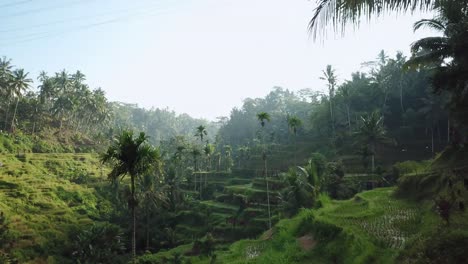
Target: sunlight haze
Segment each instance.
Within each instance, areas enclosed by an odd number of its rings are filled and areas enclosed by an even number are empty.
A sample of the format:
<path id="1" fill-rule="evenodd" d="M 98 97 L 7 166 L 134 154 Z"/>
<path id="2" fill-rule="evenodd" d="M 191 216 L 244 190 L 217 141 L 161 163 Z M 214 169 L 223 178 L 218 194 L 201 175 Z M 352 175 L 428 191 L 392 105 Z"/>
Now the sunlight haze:
<path id="1" fill-rule="evenodd" d="M 93 87 L 102 87 L 111 100 L 137 104 L 146 108 L 156 107 L 172 109 L 179 113 L 184 113 L 213 120 L 219 116 L 228 116 L 232 107 L 241 105 L 244 98 L 265 96 L 275 85 L 294 90 L 309 88 L 316 90 L 325 90 L 325 83 L 318 78 L 328 63 L 336 68 L 340 82 L 349 77 L 351 72 L 359 70 L 361 62 L 375 59 L 379 51 L 383 49 L 392 55 L 399 49 L 409 56 L 409 46 L 414 40 L 424 36 L 423 31 L 413 33 L 412 24 L 424 15 L 390 15 L 373 21 L 371 25 L 364 23 L 356 30 L 347 30 L 343 37 L 330 31 L 318 41 L 314 41 L 307 29 L 308 23 L 315 5 L 314 1 L 296 0 L 275 0 L 233 1 L 229 0 L 167 1 L 64 1 L 45 0 L 41 1 L 27 1 L 1 6 L 5 15 L 1 24 L 0 54 L 13 58 L 14 65 L 21 65 L 35 77 L 42 69 L 51 74 L 65 68 L 69 73 L 80 69 L 87 77 L 87 82 Z"/>

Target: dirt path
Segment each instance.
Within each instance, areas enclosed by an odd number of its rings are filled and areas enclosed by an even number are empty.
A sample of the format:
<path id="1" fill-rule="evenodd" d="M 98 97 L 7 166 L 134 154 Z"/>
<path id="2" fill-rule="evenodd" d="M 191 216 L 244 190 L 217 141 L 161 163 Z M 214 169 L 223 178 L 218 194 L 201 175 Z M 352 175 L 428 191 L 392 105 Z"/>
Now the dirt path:
<path id="1" fill-rule="evenodd" d="M 296 240 L 299 242 L 301 248 L 306 251 L 313 249 L 316 245 L 317 243 L 318 242 L 314 240 L 312 235 L 307 235 L 300 237 Z"/>

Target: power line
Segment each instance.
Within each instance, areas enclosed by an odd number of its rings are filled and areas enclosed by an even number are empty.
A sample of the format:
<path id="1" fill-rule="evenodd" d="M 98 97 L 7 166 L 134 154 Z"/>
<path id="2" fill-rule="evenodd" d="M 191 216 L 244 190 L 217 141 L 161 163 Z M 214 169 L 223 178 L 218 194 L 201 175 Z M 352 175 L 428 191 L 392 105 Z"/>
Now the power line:
<path id="1" fill-rule="evenodd" d="M 97 1 L 95 0 L 80 0 L 76 1 L 67 3 L 66 2 L 61 4 L 61 5 L 56 6 L 52 6 L 44 7 L 28 10 L 15 13 L 3 16 L 2 18 L 7 18 L 20 16 L 27 15 L 32 13 L 37 14 L 38 12 L 47 11 L 55 9 L 58 9 L 65 8 L 86 2 Z"/>
<path id="2" fill-rule="evenodd" d="M 90 24 L 81 26 L 75 28 L 63 30 L 37 33 L 35 34 L 22 36 L 22 39 L 16 40 L 18 41 L 6 42 L 0 45 L 3 46 L 12 45 L 31 41 L 51 37 L 56 37 L 65 34 L 96 27 L 108 24 L 116 23 L 134 18 L 134 15 L 128 15 L 130 16 L 121 17 L 108 20 Z M 151 13 L 144 16 L 140 16 L 140 18 L 162 14 L 164 12 L 157 12 L 155 13 Z M 161 9 L 157 11 L 162 11 Z"/>
<path id="3" fill-rule="evenodd" d="M 126 13 L 130 11 L 133 11 L 148 10 L 148 8 L 152 8 L 152 6 L 140 6 L 140 7 L 132 9 L 122 9 L 110 12 L 106 12 L 92 15 L 82 16 L 75 17 L 58 20 L 51 21 L 46 23 L 39 24 L 28 26 L 12 28 L 8 29 L 0 30 L 0 33 L 5 33 L 18 31 L 29 30 L 33 28 L 39 28 L 52 25 L 55 25 L 67 22 L 73 21 L 77 21 L 89 19 L 93 19 L 98 18 L 104 16 L 117 14 L 122 13 Z"/>
<path id="4" fill-rule="evenodd" d="M 9 3 L 7 4 L 0 5 L 0 8 L 5 8 L 13 6 L 21 5 L 32 1 L 33 0 L 24 0 L 22 1 Z"/>

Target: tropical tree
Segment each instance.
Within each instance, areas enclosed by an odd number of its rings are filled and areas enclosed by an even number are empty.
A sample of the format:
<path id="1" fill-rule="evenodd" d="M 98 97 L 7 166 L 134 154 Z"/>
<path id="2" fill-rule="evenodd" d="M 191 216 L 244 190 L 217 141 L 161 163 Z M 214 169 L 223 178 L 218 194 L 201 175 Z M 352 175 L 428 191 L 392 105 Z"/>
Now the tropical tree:
<path id="1" fill-rule="evenodd" d="M 143 176 L 146 173 L 154 166 L 160 166 L 162 161 L 159 150 L 148 144 L 148 138 L 143 131 L 137 136 L 135 136 L 133 131 L 123 131 L 115 140 L 105 153 L 101 156 L 101 161 L 112 165 L 112 169 L 108 176 L 109 179 L 114 182 L 118 181 L 126 176 L 130 176 L 130 185 L 131 195 L 128 202 L 132 215 L 132 220 L 133 224 L 132 229 L 132 253 L 133 261 L 135 264 L 136 258 L 136 208 L 138 204 L 136 197 L 136 183 L 137 177 Z"/>
<path id="2" fill-rule="evenodd" d="M 71 248 L 73 257 L 78 263 L 88 264 L 95 263 L 109 263 L 109 261 L 117 261 L 118 255 L 124 251 L 125 247 L 122 238 L 121 230 L 118 226 L 107 223 L 102 224 L 94 224 L 70 238 L 72 244 Z"/>
<path id="3" fill-rule="evenodd" d="M 350 132 L 352 131 L 351 124 L 351 114 L 350 112 L 351 98 L 352 82 L 347 82 L 340 86 L 339 91 L 340 94 L 343 99 L 346 112 L 346 122 L 348 126 L 348 128 Z"/>
<path id="4" fill-rule="evenodd" d="M 201 125 L 196 128 L 196 132 L 195 136 L 200 138 L 200 140 L 203 144 L 203 137 L 207 135 L 207 131 L 205 126 Z"/>
<path id="5" fill-rule="evenodd" d="M 11 60 L 10 60 L 5 57 L 1 58 L 0 59 L 0 95 L 4 98 L 6 98 L 5 115 L 4 128 L 6 131 L 7 127 L 9 110 L 10 106 L 11 98 L 13 95 L 13 90 L 11 85 L 11 81 L 13 77 L 12 73 L 12 69 Z"/>
<path id="6" fill-rule="evenodd" d="M 138 193 L 139 199 L 138 199 L 141 203 L 144 211 L 145 217 L 145 225 L 146 243 L 145 247 L 147 251 L 150 249 L 150 220 L 151 212 L 157 207 L 162 205 L 167 204 L 167 198 L 164 186 L 161 186 L 158 176 L 162 171 L 155 170 L 151 173 L 147 173 L 142 176 L 138 182 L 138 185 L 140 192 Z M 157 167 L 161 168 L 159 165 Z"/>
<path id="7" fill-rule="evenodd" d="M 316 38 L 320 32 L 324 32 L 327 26 L 330 26 L 336 30 L 343 32 L 346 25 L 348 24 L 359 25 L 362 17 L 367 17 L 368 19 L 373 15 L 378 16 L 389 11 L 403 11 L 401 12 L 420 10 L 425 11 L 431 8 L 437 0 L 383 0 L 378 2 L 361 0 L 318 0 L 318 4 L 309 23 L 309 29 Z"/>
<path id="8" fill-rule="evenodd" d="M 283 181 L 287 186 L 279 193 L 280 203 L 282 209 L 289 217 L 294 215 L 298 212 L 301 207 L 309 208 L 313 205 L 315 196 L 314 193 L 314 187 L 308 181 L 306 175 L 302 173 L 298 173 L 296 169 L 292 168 L 284 175 Z"/>
<path id="9" fill-rule="evenodd" d="M 269 114 L 265 112 L 261 112 L 257 114 L 257 118 L 263 128 L 265 126 L 266 122 L 270 122 L 271 118 Z"/>
<path id="10" fill-rule="evenodd" d="M 266 184 L 267 202 L 268 209 L 269 223 L 269 227 L 271 230 L 271 218 L 270 207 L 269 186 L 268 179 L 267 174 L 268 176 L 267 167 L 267 156 L 265 140 L 265 131 L 263 131 L 265 126 L 265 121 L 270 121 L 270 115 L 266 112 L 261 112 L 257 114 L 257 118 L 260 123 L 263 133 L 262 140 L 263 145 L 262 158 L 264 162 L 264 175 Z"/>
<path id="11" fill-rule="evenodd" d="M 194 188 L 195 192 L 197 188 L 197 175 L 199 171 L 198 163 L 199 155 L 200 157 L 202 153 L 198 147 L 194 146 L 192 147 L 191 154 L 193 159 L 194 169 L 193 175 L 194 177 Z M 201 179 L 202 176 L 200 176 L 199 185 L 199 190 L 201 195 L 202 190 L 201 185 L 202 180 Z"/>
<path id="12" fill-rule="evenodd" d="M 367 144 L 369 148 L 371 155 L 371 160 L 372 172 L 376 171 L 375 170 L 375 159 L 376 149 L 378 144 L 388 142 L 389 139 L 386 136 L 386 131 L 382 123 L 384 118 L 376 111 L 375 111 L 365 117 L 361 115 L 361 124 L 358 131 L 357 130 L 357 135 L 362 143 Z"/>
<path id="13" fill-rule="evenodd" d="M 13 72 L 13 76 L 11 80 L 11 87 L 16 98 L 16 102 L 13 116 L 10 128 L 11 131 L 13 131 L 15 127 L 15 122 L 17 111 L 19 100 L 20 98 L 27 89 L 32 81 L 32 79 L 28 78 L 28 73 L 25 73 L 23 69 L 18 69 Z"/>
<path id="14" fill-rule="evenodd" d="M 458 125 L 461 126 L 460 134 L 466 134 L 467 129 L 466 115 L 468 111 L 467 95 L 468 79 L 468 0 L 458 0 L 456 1 L 440 1 L 435 4 L 436 16 L 431 19 L 422 19 L 414 24 L 414 30 L 426 27 L 441 32 L 443 36 L 431 37 L 427 37 L 414 42 L 411 47 L 412 56 L 406 64 L 407 68 L 428 68 L 433 71 L 432 84 L 437 94 L 444 92 L 450 94 L 450 101 L 448 105 L 451 115 L 458 121 Z"/>
<path id="15" fill-rule="evenodd" d="M 300 119 L 296 116 L 288 116 L 287 120 L 289 129 L 293 132 L 294 138 L 294 145 L 295 149 L 294 154 L 294 161 L 296 164 L 297 160 L 297 130 L 301 125 L 302 127 L 302 120 Z"/>
<path id="16" fill-rule="evenodd" d="M 337 82 L 337 77 L 335 73 L 335 69 L 333 69 L 331 65 L 327 65 L 325 70 L 322 71 L 323 75 L 323 76 L 319 78 L 326 81 L 329 93 L 329 98 L 330 116 L 332 132 L 332 135 L 334 138 L 335 134 L 335 124 L 333 106 L 333 100 L 335 93 L 335 89 Z"/>

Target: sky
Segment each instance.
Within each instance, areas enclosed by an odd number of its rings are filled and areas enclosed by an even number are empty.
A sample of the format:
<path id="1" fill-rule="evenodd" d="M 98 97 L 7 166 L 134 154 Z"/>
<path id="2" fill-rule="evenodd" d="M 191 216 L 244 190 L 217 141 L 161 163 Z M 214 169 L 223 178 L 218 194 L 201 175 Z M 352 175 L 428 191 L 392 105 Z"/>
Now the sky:
<path id="1" fill-rule="evenodd" d="M 305 88 L 321 91 L 325 90 L 325 83 L 318 78 L 328 63 L 336 69 L 340 83 L 348 78 L 353 71 L 364 70 L 360 63 L 374 60 L 381 49 L 392 55 L 399 50 L 409 56 L 409 45 L 416 40 L 434 33 L 427 31 L 413 32 L 412 24 L 421 18 L 430 18 L 431 14 L 387 14 L 384 18 L 375 19 L 368 23 L 364 21 L 359 28 L 347 30 L 344 36 L 329 32 L 316 41 L 310 35 L 307 27 L 316 1 L 298 0 L 61 0 L 0 0 L 0 55 L 13 59 L 13 64 L 28 71 L 34 79 L 42 69 L 50 74 L 65 69 L 71 73 L 79 69 L 85 74 L 89 85 L 93 88 L 102 87 L 110 100 L 136 104 L 146 108 L 159 107 L 213 120 L 219 116 L 228 116 L 233 107 L 242 105 L 242 100 L 246 98 L 264 97 L 275 85 L 295 91 Z"/>

